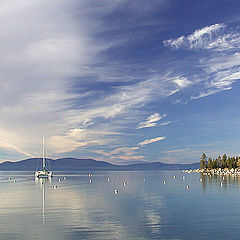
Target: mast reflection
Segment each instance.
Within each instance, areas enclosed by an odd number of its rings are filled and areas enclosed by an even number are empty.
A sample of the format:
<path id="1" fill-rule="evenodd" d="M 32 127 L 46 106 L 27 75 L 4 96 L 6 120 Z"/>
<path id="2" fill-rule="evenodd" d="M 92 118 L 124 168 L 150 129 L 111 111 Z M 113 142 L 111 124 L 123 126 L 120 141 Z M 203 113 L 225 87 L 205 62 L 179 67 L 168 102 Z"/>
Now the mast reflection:
<path id="1" fill-rule="evenodd" d="M 35 179 L 35 183 L 38 184 L 40 184 L 40 187 L 42 191 L 42 224 L 45 225 L 45 196 L 46 198 L 45 193 L 45 185 L 49 183 L 50 181 L 51 183 L 51 178 L 40 178 L 36 177 Z"/>

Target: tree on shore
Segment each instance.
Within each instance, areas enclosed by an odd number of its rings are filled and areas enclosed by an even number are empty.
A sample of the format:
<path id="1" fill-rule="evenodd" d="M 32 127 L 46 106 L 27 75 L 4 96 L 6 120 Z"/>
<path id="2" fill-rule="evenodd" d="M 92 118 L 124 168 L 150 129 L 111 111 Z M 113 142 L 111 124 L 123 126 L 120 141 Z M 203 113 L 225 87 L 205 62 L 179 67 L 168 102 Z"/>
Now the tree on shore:
<path id="1" fill-rule="evenodd" d="M 222 156 L 218 156 L 218 158 L 214 159 L 213 160 L 210 156 L 207 161 L 207 157 L 205 153 L 203 153 L 200 162 L 200 169 L 207 169 L 205 168 L 211 169 L 215 169 L 222 168 L 222 169 L 226 168 L 231 169 L 240 168 L 240 157 L 236 156 L 237 157 L 229 157 L 225 154 L 221 157 Z"/>
<path id="2" fill-rule="evenodd" d="M 221 166 L 222 168 L 226 168 L 227 166 L 227 156 L 225 153 L 222 157 L 222 161 Z"/>
<path id="3" fill-rule="evenodd" d="M 212 169 L 213 167 L 213 162 L 211 158 L 209 156 L 208 161 L 208 165 L 207 163 L 208 168 Z"/>
<path id="4" fill-rule="evenodd" d="M 237 161 L 237 167 L 240 167 L 240 158 L 238 158 Z"/>
<path id="5" fill-rule="evenodd" d="M 200 169 L 205 169 L 207 165 L 206 161 L 207 157 L 205 153 L 203 153 L 201 158 L 200 165 Z"/>
<path id="6" fill-rule="evenodd" d="M 219 157 L 218 155 L 217 162 L 217 168 L 221 168 L 221 160 L 222 160 L 220 155 Z"/>

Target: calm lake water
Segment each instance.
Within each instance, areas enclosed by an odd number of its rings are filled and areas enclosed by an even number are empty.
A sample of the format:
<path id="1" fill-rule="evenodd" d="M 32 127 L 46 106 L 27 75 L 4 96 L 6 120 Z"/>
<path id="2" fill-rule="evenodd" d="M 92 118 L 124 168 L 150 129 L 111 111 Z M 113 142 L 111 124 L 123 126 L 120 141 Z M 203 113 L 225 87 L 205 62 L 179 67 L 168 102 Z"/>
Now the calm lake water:
<path id="1" fill-rule="evenodd" d="M 72 173 L 62 172 L 57 172 L 51 181 L 47 180 L 43 182 L 35 181 L 32 172 L 0 172 L 0 213 L 1 217 L 0 226 L 0 239 L 125 239 L 129 240 L 134 239 L 239 239 L 240 233 L 240 177 L 225 176 L 224 180 L 218 176 L 205 176 L 202 182 L 198 181 L 201 177 L 199 173 L 188 173 L 168 171 L 147 171 L 145 172 L 91 172 L 93 176 L 89 177 L 89 172 L 76 172 Z M 114 194 L 114 189 L 118 189 L 118 194 Z M 122 185 L 125 180 L 127 185 Z M 189 184 L 189 190 L 185 186 Z M 162 184 L 165 179 L 166 184 Z M 54 185 L 58 185 L 55 190 Z"/>

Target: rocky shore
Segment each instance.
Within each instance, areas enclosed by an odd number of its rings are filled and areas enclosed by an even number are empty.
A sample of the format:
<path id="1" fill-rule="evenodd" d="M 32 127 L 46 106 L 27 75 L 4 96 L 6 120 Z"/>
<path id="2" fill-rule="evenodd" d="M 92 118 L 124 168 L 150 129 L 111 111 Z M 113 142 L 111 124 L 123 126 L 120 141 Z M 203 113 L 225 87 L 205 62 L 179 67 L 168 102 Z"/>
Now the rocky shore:
<path id="1" fill-rule="evenodd" d="M 214 174 L 221 175 L 233 175 L 240 176 L 240 168 L 233 169 L 235 168 L 230 169 L 226 168 L 222 169 L 223 168 L 219 168 L 217 169 L 200 169 L 188 170 L 184 170 L 182 171 L 188 173 L 197 172 L 202 173 L 204 175 Z"/>

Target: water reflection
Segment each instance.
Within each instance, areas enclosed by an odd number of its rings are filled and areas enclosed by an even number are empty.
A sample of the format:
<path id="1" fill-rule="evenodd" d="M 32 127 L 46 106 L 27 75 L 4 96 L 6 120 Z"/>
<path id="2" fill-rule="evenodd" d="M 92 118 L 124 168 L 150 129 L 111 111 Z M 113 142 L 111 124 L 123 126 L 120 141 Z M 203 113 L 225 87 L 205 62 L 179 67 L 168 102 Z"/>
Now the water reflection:
<path id="1" fill-rule="evenodd" d="M 35 183 L 40 185 L 40 187 L 42 191 L 42 223 L 44 227 L 45 224 L 45 184 L 51 183 L 51 180 L 53 179 L 49 178 L 41 178 L 35 177 Z"/>
<path id="2" fill-rule="evenodd" d="M 0 186 L 1 190 L 5 190 L 6 194 L 2 196 L 0 208 L 1 214 L 5 220 L 0 226 L 0 236 L 3 236 L 4 230 L 6 239 L 43 239 L 42 235 L 52 239 L 84 239 L 88 238 L 93 239 L 129 239 L 129 237 L 141 239 L 145 239 L 160 233 L 164 204 L 164 200 L 161 193 L 155 194 L 156 188 L 152 186 L 152 179 L 140 174 L 114 173 L 92 174 L 93 181 L 89 184 L 89 178 L 87 174 L 73 176 L 69 175 L 66 179 L 62 177 L 57 177 L 53 179 L 33 179 L 32 176 L 16 176 L 17 182 L 7 181 L 8 177 L 4 180 Z M 118 189 L 120 194 L 114 195 L 114 189 Z M 59 187 L 56 189 L 52 188 L 55 184 Z M 143 177 L 147 179 L 145 182 L 142 181 Z M 15 228 L 9 227 L 14 224 Z M 108 177 L 112 180 L 107 181 Z M 4 207 L 7 203 L 8 208 Z M 129 184 L 122 184 L 125 182 Z"/>
<path id="3" fill-rule="evenodd" d="M 188 174 L 180 172 L 147 172 L 107 172 L 91 173 L 92 182 L 90 183 L 88 173 L 69 174 L 65 180 L 62 174 L 52 179 L 35 179 L 30 175 L 19 175 L 11 176 L 6 173 L 0 175 L 0 189 L 1 193 L 0 204 L 0 211 L 3 221 L 0 222 L 0 239 L 90 239 L 222 239 L 218 234 L 215 226 L 221 227 L 223 236 L 228 236 L 223 233 L 224 227 L 231 228 L 231 223 L 236 220 L 231 218 L 231 214 L 238 218 L 240 211 L 237 207 L 240 197 L 240 191 L 232 191 L 239 186 L 240 177 L 212 175 Z M 225 209 L 230 203 L 231 207 L 226 213 L 221 211 L 222 217 L 218 219 L 219 209 Z M 114 189 L 119 189 L 119 194 L 114 194 Z M 222 195 L 227 193 L 228 197 L 223 199 Z M 8 180 L 9 176 L 17 181 Z M 203 195 L 202 189 L 206 189 Z M 223 192 L 222 189 L 229 189 Z M 58 186 L 54 190 L 54 185 Z M 216 236 L 212 236 L 213 231 Z M 190 188 L 186 189 L 187 184 Z"/>
<path id="4" fill-rule="evenodd" d="M 216 187 L 220 187 L 225 189 L 234 188 L 238 188 L 240 185 L 240 176 L 232 175 L 226 175 L 212 174 L 208 174 L 200 173 L 200 181 L 203 188 L 203 190 L 207 190 L 208 187 L 211 188 L 215 186 Z"/>

